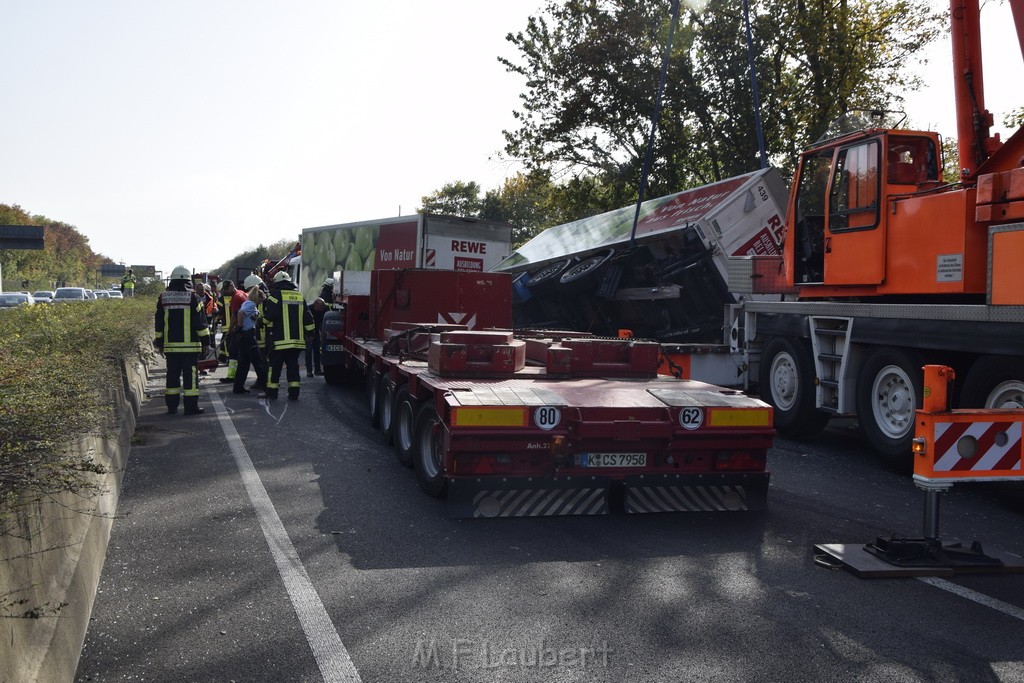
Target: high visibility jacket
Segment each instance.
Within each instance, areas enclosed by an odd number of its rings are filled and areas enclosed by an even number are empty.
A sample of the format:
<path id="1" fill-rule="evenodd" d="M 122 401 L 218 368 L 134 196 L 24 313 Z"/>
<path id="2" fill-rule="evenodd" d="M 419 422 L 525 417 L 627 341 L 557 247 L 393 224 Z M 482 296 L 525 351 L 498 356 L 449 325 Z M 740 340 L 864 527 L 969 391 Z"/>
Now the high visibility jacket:
<path id="1" fill-rule="evenodd" d="M 161 347 L 165 353 L 200 353 L 205 340 L 209 338 L 209 330 L 202 302 L 194 292 L 185 288 L 184 281 L 174 280 L 158 298 L 155 317 L 155 326 L 156 344 Z"/>
<path id="2" fill-rule="evenodd" d="M 221 300 L 222 307 L 223 329 L 226 335 L 231 330 L 232 326 L 231 305 L 230 307 L 231 299 L 231 295 L 222 295 Z"/>
<path id="3" fill-rule="evenodd" d="M 306 335 L 312 333 L 315 327 L 314 320 L 301 292 L 296 290 L 293 283 L 281 282 L 277 291 L 272 291 L 270 297 L 264 302 L 264 313 L 268 331 L 273 344 L 273 350 L 304 349 Z"/>
<path id="4" fill-rule="evenodd" d="M 257 340 L 258 348 L 263 350 L 266 346 L 268 330 L 265 315 L 264 307 L 266 302 L 263 300 L 256 306 L 259 313 L 259 318 L 257 324 Z"/>

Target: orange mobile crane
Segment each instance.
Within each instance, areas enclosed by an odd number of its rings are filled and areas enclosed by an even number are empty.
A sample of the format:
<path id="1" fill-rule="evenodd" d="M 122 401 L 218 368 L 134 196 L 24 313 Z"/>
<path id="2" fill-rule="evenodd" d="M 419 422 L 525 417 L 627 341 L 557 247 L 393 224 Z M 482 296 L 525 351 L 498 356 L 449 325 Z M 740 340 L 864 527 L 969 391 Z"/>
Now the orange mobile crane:
<path id="1" fill-rule="evenodd" d="M 1024 408 L 1024 222 L 1024 127 L 1004 142 L 990 132 L 994 117 L 984 106 L 979 0 L 952 0 L 950 8 L 961 177 L 947 181 L 942 175 L 940 136 L 932 132 L 872 127 L 842 134 L 803 151 L 790 192 L 781 269 L 785 286 L 796 293 L 796 301 L 747 302 L 739 313 L 744 342 L 759 352 L 760 394 L 775 408 L 776 426 L 784 435 L 801 436 L 821 431 L 832 415 L 857 416 L 875 451 L 908 463 L 916 409 L 922 404 L 922 365 L 939 364 L 951 367 L 960 380 L 953 389 L 954 406 L 978 408 Z M 1022 52 L 1024 56 L 1024 0 L 1009 0 Z"/>

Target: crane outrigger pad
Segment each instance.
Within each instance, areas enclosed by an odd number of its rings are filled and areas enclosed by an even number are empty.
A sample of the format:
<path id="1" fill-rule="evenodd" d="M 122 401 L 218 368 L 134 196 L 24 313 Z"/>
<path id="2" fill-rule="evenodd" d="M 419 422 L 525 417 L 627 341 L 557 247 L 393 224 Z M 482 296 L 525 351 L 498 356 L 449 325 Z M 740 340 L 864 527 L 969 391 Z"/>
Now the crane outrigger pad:
<path id="1" fill-rule="evenodd" d="M 959 543 L 945 542 L 933 547 L 930 553 L 924 546 L 929 539 L 877 539 L 872 544 L 815 544 L 816 562 L 824 566 L 846 569 L 860 578 L 883 578 L 928 576 L 937 577 L 948 577 L 960 574 L 997 573 L 1024 573 L 1024 559 L 995 549 L 990 549 L 982 553 L 976 543 L 966 547 Z"/>

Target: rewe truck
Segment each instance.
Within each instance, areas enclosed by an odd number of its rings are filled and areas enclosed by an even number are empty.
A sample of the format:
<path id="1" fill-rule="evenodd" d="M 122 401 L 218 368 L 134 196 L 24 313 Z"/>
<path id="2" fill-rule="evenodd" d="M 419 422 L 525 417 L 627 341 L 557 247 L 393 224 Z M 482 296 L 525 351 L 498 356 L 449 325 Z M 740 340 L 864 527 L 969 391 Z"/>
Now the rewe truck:
<path id="1" fill-rule="evenodd" d="M 303 230 L 300 237 L 301 261 L 300 289 L 308 301 L 315 299 L 327 278 L 333 278 L 341 294 L 369 294 L 369 272 L 374 269 L 433 268 L 485 273 L 511 253 L 511 225 L 497 222 L 441 215 L 417 214 L 413 215 L 309 228 Z"/>
<path id="2" fill-rule="evenodd" d="M 789 192 L 780 232 L 782 253 L 729 258 L 709 213 L 682 221 L 672 230 L 678 237 L 619 251 L 616 247 L 551 249 L 540 261 L 509 259 L 497 269 L 525 273 L 517 281 L 519 315 L 525 322 L 610 333 L 617 326 L 662 341 L 705 342 L 717 327 L 718 345 L 678 347 L 681 362 L 692 358 L 691 377 L 702 377 L 703 357 L 726 361 L 707 366 L 731 371 L 744 386 L 759 385 L 760 396 L 774 407 L 775 428 L 787 436 L 809 436 L 822 430 L 833 416 L 856 416 L 874 450 L 900 465 L 910 464 L 915 412 L 922 400 L 922 367 L 927 363 L 952 367 L 957 379 L 951 390 L 952 405 L 964 408 L 1024 408 L 1024 173 L 1024 128 L 1005 141 L 990 133 L 993 115 L 984 108 L 979 0 L 951 0 L 950 9 L 960 167 L 959 177 L 944 178 L 941 141 L 936 133 L 870 124 L 837 132 L 802 152 Z M 1024 0 L 1009 0 L 1020 44 L 1024 55 Z M 738 210 L 757 204 L 757 193 L 723 198 Z M 703 305 L 724 303 L 713 317 Z M 534 248 L 530 242 L 517 252 L 524 257 Z"/>

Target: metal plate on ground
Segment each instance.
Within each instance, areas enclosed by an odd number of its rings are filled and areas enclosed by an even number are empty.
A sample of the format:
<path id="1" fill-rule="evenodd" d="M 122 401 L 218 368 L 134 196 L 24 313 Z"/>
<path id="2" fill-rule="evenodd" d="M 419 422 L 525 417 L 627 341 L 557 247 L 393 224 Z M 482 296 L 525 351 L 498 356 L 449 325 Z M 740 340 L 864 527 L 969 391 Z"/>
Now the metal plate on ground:
<path id="1" fill-rule="evenodd" d="M 448 497 L 448 513 L 450 517 L 462 518 L 525 517 L 579 515 L 602 515 L 608 513 L 608 495 L 609 480 L 605 477 L 569 477 L 562 479 L 536 479 L 493 477 L 449 480 Z"/>
<path id="2" fill-rule="evenodd" d="M 995 549 L 986 549 L 987 554 L 1002 561 L 1003 565 L 999 567 L 959 567 L 955 568 L 940 566 L 896 566 L 866 551 L 864 543 L 858 544 L 814 544 L 814 551 L 823 556 L 824 564 L 831 564 L 838 568 L 844 568 L 860 578 L 883 578 L 928 576 L 937 577 L 947 577 L 959 574 L 999 573 L 1024 573 L 1024 559 Z"/>

